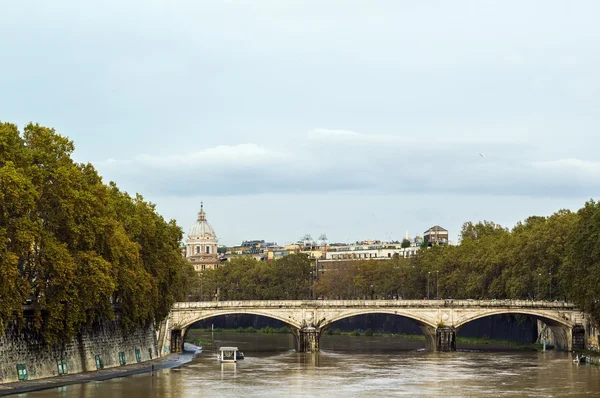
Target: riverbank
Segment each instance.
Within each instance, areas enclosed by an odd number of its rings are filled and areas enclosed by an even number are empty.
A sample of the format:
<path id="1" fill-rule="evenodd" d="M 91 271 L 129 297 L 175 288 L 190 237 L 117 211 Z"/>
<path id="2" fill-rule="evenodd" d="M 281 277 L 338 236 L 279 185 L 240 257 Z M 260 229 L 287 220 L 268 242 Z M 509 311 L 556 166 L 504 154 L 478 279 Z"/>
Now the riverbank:
<path id="1" fill-rule="evenodd" d="M 166 369 L 180 366 L 190 361 L 200 352 L 200 348 L 191 344 L 186 344 L 186 351 L 182 353 L 171 354 L 167 356 L 148 361 L 123 366 L 104 369 L 82 373 L 64 375 L 28 381 L 24 381 L 0 384 L 0 397 L 10 395 L 56 388 L 74 384 L 78 384 L 124 377 Z"/>

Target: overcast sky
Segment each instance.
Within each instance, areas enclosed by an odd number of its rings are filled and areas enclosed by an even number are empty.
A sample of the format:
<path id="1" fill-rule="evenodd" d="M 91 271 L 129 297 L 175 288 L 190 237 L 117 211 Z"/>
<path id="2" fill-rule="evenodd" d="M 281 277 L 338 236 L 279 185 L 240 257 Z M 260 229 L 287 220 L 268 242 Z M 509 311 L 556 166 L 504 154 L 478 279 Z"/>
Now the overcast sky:
<path id="1" fill-rule="evenodd" d="M 94 163 L 106 182 L 113 179 L 125 191 L 142 193 L 167 218 L 175 218 L 186 232 L 195 221 L 201 200 L 222 244 L 233 244 L 245 239 L 263 239 L 286 243 L 310 233 L 315 238 L 325 232 L 331 241 L 402 238 L 406 230 L 414 237 L 436 223 L 448 229 L 455 240 L 463 221 L 493 220 L 508 227 L 530 215 L 548 215 L 561 208 L 577 209 L 600 191 L 600 1 L 451 1 L 345 0 L 61 1 L 0 0 L 0 120 L 24 125 L 30 121 L 53 127 L 76 142 L 75 160 Z"/>

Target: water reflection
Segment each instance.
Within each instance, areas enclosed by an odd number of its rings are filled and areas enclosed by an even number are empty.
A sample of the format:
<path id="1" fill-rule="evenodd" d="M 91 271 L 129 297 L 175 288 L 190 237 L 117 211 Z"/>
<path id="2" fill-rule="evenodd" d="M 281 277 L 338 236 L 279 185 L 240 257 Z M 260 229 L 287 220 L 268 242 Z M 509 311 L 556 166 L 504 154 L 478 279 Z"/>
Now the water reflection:
<path id="1" fill-rule="evenodd" d="M 237 367 L 237 363 L 233 362 L 235 363 L 221 363 L 221 380 L 224 380 L 229 379 L 233 376 L 235 378 Z"/>

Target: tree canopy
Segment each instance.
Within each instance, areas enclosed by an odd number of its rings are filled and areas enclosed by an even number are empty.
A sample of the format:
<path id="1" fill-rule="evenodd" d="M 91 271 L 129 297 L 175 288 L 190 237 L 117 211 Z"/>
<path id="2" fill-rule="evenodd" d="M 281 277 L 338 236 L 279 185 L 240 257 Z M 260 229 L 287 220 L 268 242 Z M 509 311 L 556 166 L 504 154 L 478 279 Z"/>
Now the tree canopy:
<path id="1" fill-rule="evenodd" d="M 216 269 L 207 270 L 202 272 L 200 284 L 196 286 L 196 292 L 192 299 L 209 300 L 258 300 L 281 299 L 297 300 L 310 298 L 312 286 L 313 270 L 310 259 L 306 255 L 299 254 L 287 256 L 270 262 L 258 261 L 248 256 L 235 257 L 223 266 Z"/>
<path id="2" fill-rule="evenodd" d="M 122 191 L 113 183 L 106 185 L 91 164 L 75 163 L 71 157 L 74 147 L 72 142 L 51 129 L 34 124 L 27 125 L 21 134 L 14 124 L 0 122 L 0 331 L 10 320 L 23 320 L 23 303 L 30 303 L 34 313 L 34 327 L 51 343 L 70 338 L 84 326 L 104 318 L 113 318 L 117 311 L 124 330 L 163 319 L 174 301 L 183 298 L 194 273 L 191 266 L 181 258 L 179 246 L 183 233 L 174 221 L 166 222 L 156 211 L 155 206 L 139 195 L 133 197 Z"/>
<path id="3" fill-rule="evenodd" d="M 459 245 L 423 247 L 416 256 L 407 259 L 396 256 L 385 260 L 353 260 L 328 262 L 324 273 L 315 278 L 309 258 L 301 254 L 288 256 L 270 263 L 260 262 L 248 257 L 236 258 L 225 267 L 203 273 L 203 300 L 215 299 L 217 290 L 219 299 L 305 299 L 320 296 L 330 299 L 349 299 L 392 298 L 419 299 L 438 296 L 446 298 L 556 300 L 573 301 L 591 315 L 597 325 L 600 320 L 600 203 L 589 201 L 577 212 L 561 210 L 548 217 L 531 216 L 510 230 L 490 221 L 464 224 Z"/>

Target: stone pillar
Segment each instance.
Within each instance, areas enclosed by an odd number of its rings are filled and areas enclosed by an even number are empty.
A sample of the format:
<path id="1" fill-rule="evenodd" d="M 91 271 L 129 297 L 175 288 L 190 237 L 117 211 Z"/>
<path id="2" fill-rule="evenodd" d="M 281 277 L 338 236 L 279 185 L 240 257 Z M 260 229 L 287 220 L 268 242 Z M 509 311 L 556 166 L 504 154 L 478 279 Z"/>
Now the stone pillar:
<path id="1" fill-rule="evenodd" d="M 295 338 L 296 342 L 296 351 L 300 353 L 315 353 L 319 351 L 319 342 L 321 330 L 314 327 L 303 327 L 305 328 L 298 329 L 294 331 Z"/>
<path id="2" fill-rule="evenodd" d="M 436 332 L 435 342 L 436 342 L 435 350 L 441 352 L 451 352 L 456 351 L 456 333 L 454 328 L 450 327 L 437 327 Z"/>
<path id="3" fill-rule="evenodd" d="M 171 330 L 171 353 L 182 352 L 183 350 L 183 335 L 182 330 L 178 329 L 175 329 Z"/>
<path id="4" fill-rule="evenodd" d="M 571 349 L 575 351 L 581 351 L 586 349 L 586 338 L 585 327 L 582 325 L 575 325 L 572 329 L 571 333 L 572 335 L 572 345 Z"/>

